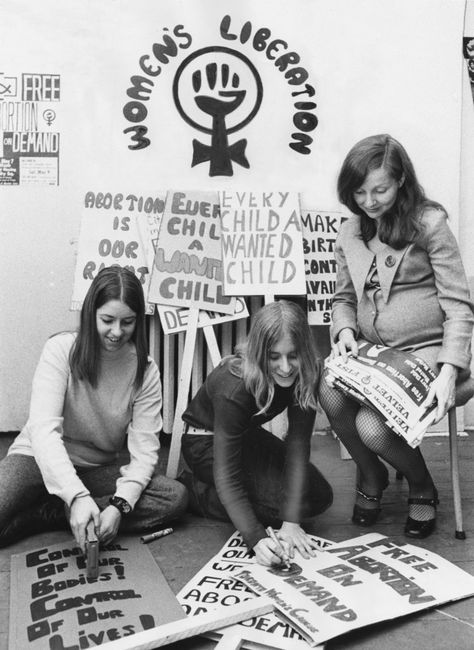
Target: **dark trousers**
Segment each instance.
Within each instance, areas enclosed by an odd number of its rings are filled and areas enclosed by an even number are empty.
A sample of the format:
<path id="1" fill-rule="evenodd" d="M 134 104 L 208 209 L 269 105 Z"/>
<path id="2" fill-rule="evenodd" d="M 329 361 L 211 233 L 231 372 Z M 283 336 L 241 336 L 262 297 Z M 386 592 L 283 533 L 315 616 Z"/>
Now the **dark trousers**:
<path id="1" fill-rule="evenodd" d="M 286 451 L 284 442 L 263 428 L 259 427 L 244 432 L 242 448 L 242 480 L 249 500 L 259 521 L 264 525 L 281 526 L 280 507 L 284 497 L 283 485 Z M 199 435 L 185 433 L 182 439 L 182 450 L 184 458 L 192 474 L 185 482 L 190 496 L 190 508 L 198 515 L 226 521 L 230 519 L 218 496 L 213 475 L 214 453 L 213 449 L 214 435 Z M 308 519 L 324 511 L 331 505 L 333 496 L 331 486 L 315 466 L 308 462 L 307 471 L 307 483 L 302 499 L 302 519 Z"/>

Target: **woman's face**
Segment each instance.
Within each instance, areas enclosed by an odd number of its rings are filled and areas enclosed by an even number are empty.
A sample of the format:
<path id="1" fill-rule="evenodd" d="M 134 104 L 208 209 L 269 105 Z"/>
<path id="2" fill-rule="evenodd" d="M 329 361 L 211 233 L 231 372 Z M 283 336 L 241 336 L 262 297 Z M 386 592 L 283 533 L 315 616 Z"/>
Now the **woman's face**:
<path id="1" fill-rule="evenodd" d="M 136 313 L 129 308 L 125 303 L 119 300 L 110 300 L 96 310 L 96 325 L 101 345 L 105 350 L 110 351 L 120 350 L 131 338 L 134 332 L 136 324 Z"/>
<path id="2" fill-rule="evenodd" d="M 354 199 L 357 204 L 365 213 L 369 218 L 378 219 L 384 215 L 394 204 L 400 187 L 402 182 L 396 181 L 383 167 L 370 171 L 367 175 L 363 183 L 354 193 Z"/>
<path id="3" fill-rule="evenodd" d="M 285 335 L 270 349 L 269 360 L 269 371 L 275 383 L 282 387 L 290 387 L 294 382 L 298 374 L 300 363 L 296 349 L 292 340 L 289 335 Z"/>

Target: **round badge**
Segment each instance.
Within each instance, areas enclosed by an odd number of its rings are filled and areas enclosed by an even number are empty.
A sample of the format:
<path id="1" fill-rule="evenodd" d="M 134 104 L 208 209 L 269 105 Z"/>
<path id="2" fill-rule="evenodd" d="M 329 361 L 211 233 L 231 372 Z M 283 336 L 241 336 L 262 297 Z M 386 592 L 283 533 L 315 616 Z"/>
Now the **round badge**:
<path id="1" fill-rule="evenodd" d="M 392 267 L 396 264 L 396 260 L 394 256 L 390 255 L 386 257 L 385 264 L 388 267 Z"/>

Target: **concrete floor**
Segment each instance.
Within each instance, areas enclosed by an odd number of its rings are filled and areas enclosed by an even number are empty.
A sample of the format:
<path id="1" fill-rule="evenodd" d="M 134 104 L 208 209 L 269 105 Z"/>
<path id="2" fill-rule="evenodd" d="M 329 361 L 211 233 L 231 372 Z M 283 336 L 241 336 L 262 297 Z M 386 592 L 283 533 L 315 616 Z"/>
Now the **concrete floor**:
<path id="1" fill-rule="evenodd" d="M 474 598 L 456 602 L 416 615 L 360 629 L 330 641 L 325 646 L 327 650 L 353 649 L 362 650 L 439 649 L 474 650 Z M 440 499 L 437 532 L 417 544 L 438 554 L 474 575 L 474 480 L 472 472 L 472 463 L 474 456 L 474 432 L 459 439 L 464 516 L 467 539 L 463 541 L 454 539 L 454 521 L 449 473 L 449 451 L 447 437 L 438 436 L 426 439 L 423 444 L 423 451 L 439 491 Z M 148 545 L 174 592 L 178 592 L 207 561 L 215 555 L 233 531 L 232 525 L 187 515 L 185 519 L 174 527 L 174 534 Z M 341 460 L 339 444 L 331 435 L 314 435 L 313 440 L 313 460 L 329 479 L 334 489 L 335 497 L 333 506 L 316 521 L 311 533 L 336 541 L 341 541 L 369 531 L 353 526 L 350 521 L 354 496 L 355 466 L 352 460 Z M 43 544 L 59 543 L 70 538 L 66 532 L 54 532 L 35 536 L 7 549 L 0 550 L 0 650 L 6 650 L 8 641 L 10 555 L 36 548 Z M 396 481 L 393 469 L 390 476 L 391 482 L 384 494 L 382 514 L 374 530 L 381 533 L 405 539 L 402 532 L 406 514 L 407 482 Z M 173 650 L 211 650 L 215 644 L 207 639 L 194 638 L 168 646 Z M 0 458 L 4 454 L 11 438 L 0 436 Z M 164 463 L 167 451 L 164 447 L 160 463 Z"/>

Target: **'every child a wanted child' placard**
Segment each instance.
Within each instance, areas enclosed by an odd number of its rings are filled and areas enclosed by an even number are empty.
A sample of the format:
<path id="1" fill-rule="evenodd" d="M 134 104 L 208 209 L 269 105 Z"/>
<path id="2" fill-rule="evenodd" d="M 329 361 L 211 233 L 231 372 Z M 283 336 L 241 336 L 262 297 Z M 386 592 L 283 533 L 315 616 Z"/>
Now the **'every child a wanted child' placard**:
<path id="1" fill-rule="evenodd" d="M 298 193 L 281 191 L 255 192 L 246 191 L 238 192 L 225 191 L 220 193 L 222 236 L 222 250 L 224 269 L 224 283 L 226 295 L 303 295 L 305 291 L 305 276 L 299 198 Z"/>

